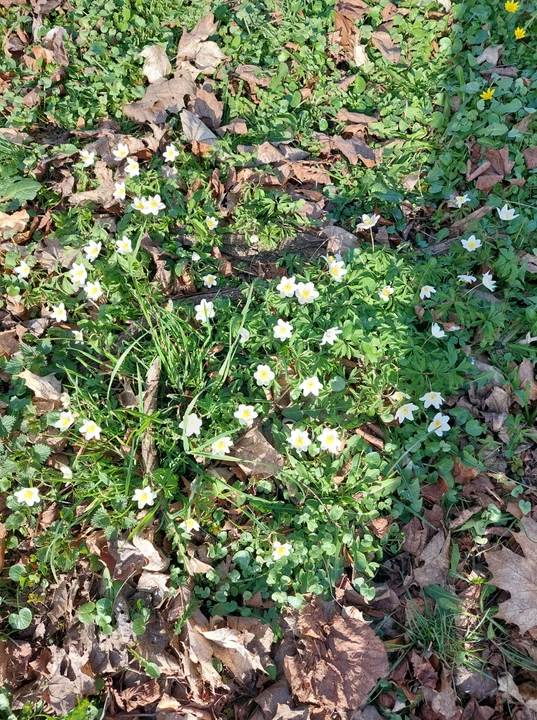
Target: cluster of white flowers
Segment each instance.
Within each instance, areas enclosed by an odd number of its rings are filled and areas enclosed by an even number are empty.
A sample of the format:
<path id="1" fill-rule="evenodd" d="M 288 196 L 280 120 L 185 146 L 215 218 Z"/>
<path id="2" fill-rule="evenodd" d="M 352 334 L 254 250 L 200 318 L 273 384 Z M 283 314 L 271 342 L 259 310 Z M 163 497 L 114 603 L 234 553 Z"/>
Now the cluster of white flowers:
<path id="1" fill-rule="evenodd" d="M 428 432 L 441 436 L 450 430 L 449 420 L 449 416 L 438 411 L 428 426 Z M 407 420 L 414 421 L 414 412 L 419 410 L 418 406 L 412 402 L 408 402 L 398 407 L 395 413 L 395 417 L 400 424 Z M 432 407 L 437 410 L 443 405 L 444 399 L 440 393 L 433 391 L 425 393 L 420 399 L 423 404 L 424 410 Z M 400 391 L 397 391 L 391 395 L 394 402 L 400 402 L 404 399 L 410 399 L 409 395 Z"/>

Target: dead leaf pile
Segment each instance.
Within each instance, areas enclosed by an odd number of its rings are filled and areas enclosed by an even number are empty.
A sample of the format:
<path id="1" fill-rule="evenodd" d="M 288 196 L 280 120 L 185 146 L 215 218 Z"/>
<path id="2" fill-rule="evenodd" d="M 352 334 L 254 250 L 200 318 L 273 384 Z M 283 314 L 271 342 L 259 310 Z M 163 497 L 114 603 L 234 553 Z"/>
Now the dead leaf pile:
<path id="1" fill-rule="evenodd" d="M 509 149 L 507 145 L 500 149 L 486 147 L 482 156 L 481 146 L 476 144 L 471 147 L 470 158 L 467 162 L 467 167 L 466 180 L 469 182 L 476 180 L 476 188 L 487 194 L 499 183 L 507 182 L 511 185 L 522 185 L 525 179 L 513 178 L 508 178 L 515 164 L 509 157 Z"/>

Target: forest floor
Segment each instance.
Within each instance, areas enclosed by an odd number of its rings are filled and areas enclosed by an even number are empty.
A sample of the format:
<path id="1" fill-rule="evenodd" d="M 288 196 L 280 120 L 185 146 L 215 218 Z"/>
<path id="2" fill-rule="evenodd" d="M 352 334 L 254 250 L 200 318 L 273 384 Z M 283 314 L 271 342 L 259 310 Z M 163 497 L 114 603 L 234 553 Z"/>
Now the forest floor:
<path id="1" fill-rule="evenodd" d="M 245 0 L 225 3 L 178 0 L 0 0 L 4 44 L 0 64 L 0 439 L 0 720 L 151 718 L 158 720 L 380 720 L 488 720 L 537 718 L 537 383 L 534 372 L 537 336 L 537 124 L 537 79 L 533 42 L 537 13 L 527 1 Z"/>

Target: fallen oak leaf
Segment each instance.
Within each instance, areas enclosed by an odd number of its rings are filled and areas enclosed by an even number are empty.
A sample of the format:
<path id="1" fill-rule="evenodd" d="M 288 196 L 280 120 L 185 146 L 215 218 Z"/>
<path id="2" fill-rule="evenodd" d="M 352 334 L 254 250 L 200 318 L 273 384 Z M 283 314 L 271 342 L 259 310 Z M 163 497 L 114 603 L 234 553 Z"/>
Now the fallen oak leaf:
<path id="1" fill-rule="evenodd" d="M 523 634 L 537 626 L 537 555 L 535 551 L 537 540 L 537 522 L 528 517 L 521 520 L 521 531 L 512 535 L 524 553 L 523 557 L 504 547 L 497 551 L 489 552 L 485 555 L 492 577 L 489 583 L 510 593 L 511 599 L 499 603 L 497 617 L 518 626 Z"/>

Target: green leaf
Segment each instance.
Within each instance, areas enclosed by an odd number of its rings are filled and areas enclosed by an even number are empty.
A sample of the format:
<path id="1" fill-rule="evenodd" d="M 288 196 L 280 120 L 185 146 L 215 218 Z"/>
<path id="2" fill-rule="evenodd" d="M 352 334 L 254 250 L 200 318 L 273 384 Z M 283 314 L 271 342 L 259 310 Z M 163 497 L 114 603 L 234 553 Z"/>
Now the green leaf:
<path id="1" fill-rule="evenodd" d="M 87 602 L 80 607 L 78 612 L 79 620 L 85 624 L 89 624 L 93 622 L 95 617 L 95 611 L 96 607 L 94 602 Z"/>
<path id="2" fill-rule="evenodd" d="M 7 436 L 13 429 L 15 425 L 17 418 L 13 416 L 2 416 L 0 419 L 0 436 L 3 437 Z"/>
<path id="3" fill-rule="evenodd" d="M 3 181 L 0 191 L 0 196 L 5 200 L 16 200 L 22 203 L 34 199 L 41 188 L 41 184 L 34 180 L 27 178 L 11 178 Z"/>
<path id="4" fill-rule="evenodd" d="M 18 630 L 23 630 L 29 627 L 32 621 L 32 611 L 28 608 L 21 608 L 18 613 L 13 613 L 9 615 L 9 624 L 14 628 Z"/>
<path id="5" fill-rule="evenodd" d="M 15 582 L 20 582 L 22 578 L 26 575 L 26 569 L 24 565 L 17 564 L 10 567 L 8 573 L 10 579 Z"/>
<path id="6" fill-rule="evenodd" d="M 52 452 L 51 448 L 45 445 L 39 444 L 33 445 L 33 452 L 35 456 L 37 461 L 42 464 L 48 459 Z"/>

